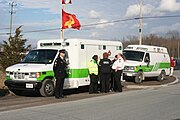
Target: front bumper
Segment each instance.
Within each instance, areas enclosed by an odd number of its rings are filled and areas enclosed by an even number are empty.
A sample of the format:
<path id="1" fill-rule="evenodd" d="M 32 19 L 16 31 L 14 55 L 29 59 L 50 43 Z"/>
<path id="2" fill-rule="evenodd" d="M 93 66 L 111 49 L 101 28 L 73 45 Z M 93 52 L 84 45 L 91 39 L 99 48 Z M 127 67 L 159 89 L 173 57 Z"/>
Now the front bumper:
<path id="1" fill-rule="evenodd" d="M 27 81 L 13 80 L 7 80 L 3 83 L 11 90 L 29 90 L 33 91 L 37 89 L 40 89 L 42 85 L 42 82 L 32 81 Z"/>
<path id="2" fill-rule="evenodd" d="M 138 73 L 128 71 L 124 71 L 123 74 L 123 76 L 132 77 L 136 76 L 137 74 Z"/>

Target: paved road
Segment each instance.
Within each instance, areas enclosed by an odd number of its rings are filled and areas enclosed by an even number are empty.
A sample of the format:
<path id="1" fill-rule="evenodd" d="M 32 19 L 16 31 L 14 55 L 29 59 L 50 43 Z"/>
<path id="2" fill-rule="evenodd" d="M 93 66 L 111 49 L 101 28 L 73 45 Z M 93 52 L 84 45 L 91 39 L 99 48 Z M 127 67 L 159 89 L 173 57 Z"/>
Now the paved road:
<path id="1" fill-rule="evenodd" d="M 175 70 L 174 73 L 175 76 L 180 77 L 180 70 Z"/>
<path id="2" fill-rule="evenodd" d="M 38 120 L 180 120 L 180 84 L 171 85 L 171 86 L 153 89 L 140 90 L 134 91 L 125 92 L 117 94 L 114 94 L 103 96 L 81 100 L 69 102 L 64 102 L 41 106 L 37 107 L 33 107 L 15 110 L 10 111 L 0 112 L 0 120 Z M 180 71 L 176 71 L 175 74 L 179 74 Z"/>
<path id="3" fill-rule="evenodd" d="M 66 99 L 64 99 L 61 101 L 54 99 L 54 96 L 50 97 L 42 97 L 38 95 L 40 94 L 34 94 L 34 92 L 25 92 L 21 95 L 23 96 L 15 96 L 12 94 L 7 95 L 3 97 L 0 97 L 0 112 L 2 111 L 6 111 L 10 110 L 23 108 L 35 106 L 40 106 L 54 103 L 65 102 L 73 101 L 83 99 L 94 97 L 103 96 L 111 94 L 115 94 L 115 92 L 111 92 L 107 94 L 88 94 L 88 86 L 86 87 L 82 87 L 78 89 L 65 90 L 64 92 L 66 96 Z M 174 77 L 168 77 L 165 81 L 161 82 L 154 80 L 154 78 L 145 81 L 141 84 L 135 84 L 133 81 L 123 82 L 124 87 L 123 88 L 123 92 L 125 92 L 133 90 L 137 90 L 146 88 L 155 87 L 155 86 L 159 87 L 159 85 L 164 85 L 168 83 L 171 83 L 176 80 L 175 79 Z M 1 95 L 1 91 L 0 89 L 0 93 Z"/>

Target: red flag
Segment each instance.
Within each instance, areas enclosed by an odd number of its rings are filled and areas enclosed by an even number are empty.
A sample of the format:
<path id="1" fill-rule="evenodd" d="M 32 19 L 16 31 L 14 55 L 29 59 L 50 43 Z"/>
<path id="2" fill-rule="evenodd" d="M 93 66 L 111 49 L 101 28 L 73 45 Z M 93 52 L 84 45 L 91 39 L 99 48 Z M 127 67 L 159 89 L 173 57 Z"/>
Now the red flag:
<path id="1" fill-rule="evenodd" d="M 62 4 L 72 4 L 71 0 L 62 0 Z"/>
<path id="2" fill-rule="evenodd" d="M 63 9 L 62 11 L 62 29 L 72 28 L 80 30 L 80 25 L 81 27 L 80 23 L 74 14 L 66 13 Z"/>

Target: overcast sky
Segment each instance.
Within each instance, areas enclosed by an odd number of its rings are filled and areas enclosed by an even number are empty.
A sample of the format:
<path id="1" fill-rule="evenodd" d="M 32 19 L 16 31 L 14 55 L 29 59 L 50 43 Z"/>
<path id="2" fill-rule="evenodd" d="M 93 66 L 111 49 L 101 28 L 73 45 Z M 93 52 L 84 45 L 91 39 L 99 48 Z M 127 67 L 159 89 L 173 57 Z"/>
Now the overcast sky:
<path id="1" fill-rule="evenodd" d="M 139 0 L 72 0 L 72 4 L 66 5 L 65 11 L 76 15 L 82 25 L 85 25 L 123 19 L 137 17 L 139 16 Z M 14 0 L 17 5 L 15 8 L 16 14 L 13 15 L 13 32 L 18 26 L 23 25 L 22 30 L 24 32 L 33 30 L 50 29 L 61 27 L 61 0 Z M 138 31 L 139 23 L 138 19 L 132 21 L 120 22 L 87 27 L 82 27 L 81 30 L 65 29 L 65 38 L 77 38 L 100 39 L 120 39 L 135 35 L 135 37 L 139 35 Z M 180 0 L 143 0 L 143 16 L 151 16 L 174 15 L 180 15 Z M 162 19 L 149 19 L 143 20 L 143 35 L 147 35 L 151 33 L 161 34 L 167 32 L 171 30 L 175 30 L 180 32 L 180 18 L 166 18 Z M 9 11 L 10 9 L 9 4 L 10 0 L 0 0 L 0 33 L 4 33 L 9 32 L 9 21 L 10 16 Z M 33 44 L 34 47 L 39 39 L 49 39 L 60 38 L 60 29 L 55 31 L 42 32 L 34 33 L 24 33 L 24 38 L 27 38 L 29 44 Z M 7 35 L 0 34 L 0 42 L 7 39 Z"/>

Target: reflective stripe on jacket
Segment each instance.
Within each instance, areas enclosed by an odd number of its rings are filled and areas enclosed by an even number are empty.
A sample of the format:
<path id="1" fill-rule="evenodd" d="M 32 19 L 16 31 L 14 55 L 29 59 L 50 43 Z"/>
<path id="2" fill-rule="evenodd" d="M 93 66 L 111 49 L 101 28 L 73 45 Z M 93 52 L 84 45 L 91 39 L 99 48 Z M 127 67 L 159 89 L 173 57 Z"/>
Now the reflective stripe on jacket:
<path id="1" fill-rule="evenodd" d="M 98 75 L 98 65 L 95 60 L 91 60 L 88 64 L 89 74 L 93 74 Z"/>

